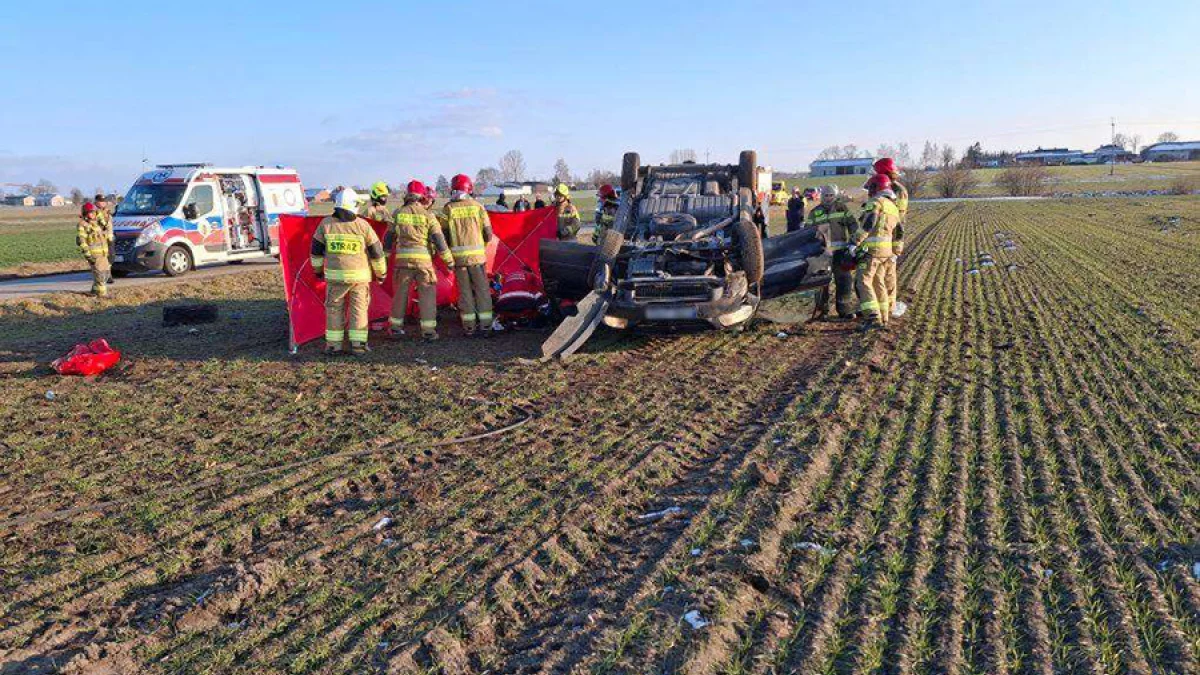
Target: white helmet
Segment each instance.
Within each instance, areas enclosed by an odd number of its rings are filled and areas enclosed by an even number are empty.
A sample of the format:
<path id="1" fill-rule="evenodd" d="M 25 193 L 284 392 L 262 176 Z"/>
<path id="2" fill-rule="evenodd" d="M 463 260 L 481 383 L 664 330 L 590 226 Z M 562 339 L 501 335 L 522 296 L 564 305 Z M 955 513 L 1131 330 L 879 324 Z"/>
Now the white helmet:
<path id="1" fill-rule="evenodd" d="M 345 188 L 339 192 L 335 201 L 335 208 L 344 209 L 351 212 L 356 212 L 361 199 L 359 195 L 352 189 Z"/>
<path id="2" fill-rule="evenodd" d="M 839 193 L 839 188 L 835 185 L 825 185 L 820 188 L 820 194 L 823 196 L 828 196 L 837 197 Z"/>

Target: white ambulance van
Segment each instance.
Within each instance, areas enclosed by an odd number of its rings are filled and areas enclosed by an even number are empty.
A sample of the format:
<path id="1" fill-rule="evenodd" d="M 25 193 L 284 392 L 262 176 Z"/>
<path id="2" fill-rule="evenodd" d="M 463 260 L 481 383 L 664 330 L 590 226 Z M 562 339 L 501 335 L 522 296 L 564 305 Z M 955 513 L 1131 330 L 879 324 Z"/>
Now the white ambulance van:
<path id="1" fill-rule="evenodd" d="M 257 167 L 221 168 L 206 164 L 161 165 L 140 177 L 119 204 L 113 218 L 115 241 L 113 268 L 115 274 L 160 270 L 171 276 L 181 275 L 202 264 L 239 261 L 277 255 L 279 244 L 279 216 L 283 214 L 307 215 L 307 204 L 298 174 L 294 169 L 279 167 Z"/>

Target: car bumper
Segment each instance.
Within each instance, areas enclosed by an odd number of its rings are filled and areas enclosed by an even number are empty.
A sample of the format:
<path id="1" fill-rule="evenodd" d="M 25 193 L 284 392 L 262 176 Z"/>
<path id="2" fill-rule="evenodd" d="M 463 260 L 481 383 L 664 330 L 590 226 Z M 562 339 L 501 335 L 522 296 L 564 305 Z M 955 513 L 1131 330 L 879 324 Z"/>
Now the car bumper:
<path id="1" fill-rule="evenodd" d="M 114 253 L 113 268 L 125 272 L 140 272 L 161 270 L 163 266 L 166 247 L 156 241 L 140 246 L 133 246 L 131 240 L 128 244 L 118 238 Z"/>
<path id="2" fill-rule="evenodd" d="M 605 324 L 614 328 L 627 328 L 642 324 L 660 323 L 669 324 L 706 324 L 718 329 L 734 327 L 751 319 L 757 306 L 756 298 L 748 293 L 704 302 L 687 301 L 683 302 L 644 302 L 618 297 L 609 306 L 604 319 Z"/>

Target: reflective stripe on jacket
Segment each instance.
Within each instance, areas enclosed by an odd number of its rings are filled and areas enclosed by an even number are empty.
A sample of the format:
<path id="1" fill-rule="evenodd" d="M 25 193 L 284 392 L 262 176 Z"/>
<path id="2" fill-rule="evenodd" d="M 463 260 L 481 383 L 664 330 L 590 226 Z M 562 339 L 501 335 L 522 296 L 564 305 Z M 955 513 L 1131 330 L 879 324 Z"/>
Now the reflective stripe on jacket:
<path id="1" fill-rule="evenodd" d="M 98 216 L 95 220 L 90 221 L 83 218 L 79 219 L 77 230 L 77 246 L 85 257 L 99 258 L 108 256 L 109 235 L 106 231 L 103 223 Z"/>
<path id="2" fill-rule="evenodd" d="M 387 273 L 383 247 L 372 227 L 362 217 L 345 223 L 333 217 L 326 217 L 319 224 L 312 240 L 311 262 L 315 271 L 323 272 L 326 280 L 345 283 L 370 283 L 373 276 L 382 279 Z"/>
<path id="3" fill-rule="evenodd" d="M 460 267 L 486 263 L 486 243 L 493 237 L 488 214 L 484 207 L 469 196 L 447 203 L 443 209 L 447 238 L 454 261 L 455 266 Z"/>
<path id="4" fill-rule="evenodd" d="M 892 243 L 892 234 L 899 222 L 899 212 L 893 201 L 885 197 L 875 197 L 864 204 L 861 227 L 854 237 L 854 242 L 873 258 L 891 258 L 894 254 Z"/>
<path id="5" fill-rule="evenodd" d="M 809 214 L 809 224 L 816 226 L 827 223 L 829 227 L 829 233 L 831 246 L 836 249 L 845 247 L 852 237 L 857 225 L 857 221 L 842 202 L 835 202 L 832 206 L 818 205 Z"/>
<path id="6" fill-rule="evenodd" d="M 396 267 L 414 269 L 432 269 L 432 252 L 435 251 L 451 264 L 452 260 L 438 221 L 435 216 L 419 203 L 414 201 L 406 204 L 395 211 L 392 218 L 392 227 L 389 233 L 390 242 L 396 257 Z"/>

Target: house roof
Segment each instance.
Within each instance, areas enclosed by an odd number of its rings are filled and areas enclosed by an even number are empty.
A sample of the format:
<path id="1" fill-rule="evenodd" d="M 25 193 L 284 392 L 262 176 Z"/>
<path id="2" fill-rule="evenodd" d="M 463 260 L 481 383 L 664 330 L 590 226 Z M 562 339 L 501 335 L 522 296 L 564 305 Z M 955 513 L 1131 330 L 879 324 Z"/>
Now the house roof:
<path id="1" fill-rule="evenodd" d="M 1188 142 L 1166 142 L 1153 144 L 1145 148 L 1143 152 L 1168 151 L 1185 151 L 1200 150 L 1200 141 L 1190 141 Z"/>
<path id="2" fill-rule="evenodd" d="M 873 164 L 875 159 L 870 156 L 865 158 L 835 159 L 816 160 L 810 163 L 810 167 L 839 166 L 869 166 Z"/>

